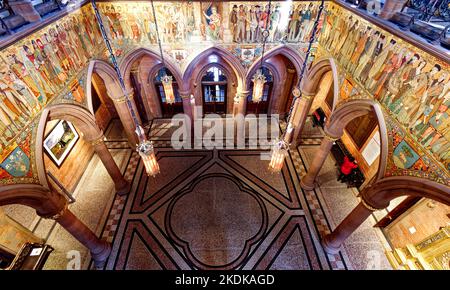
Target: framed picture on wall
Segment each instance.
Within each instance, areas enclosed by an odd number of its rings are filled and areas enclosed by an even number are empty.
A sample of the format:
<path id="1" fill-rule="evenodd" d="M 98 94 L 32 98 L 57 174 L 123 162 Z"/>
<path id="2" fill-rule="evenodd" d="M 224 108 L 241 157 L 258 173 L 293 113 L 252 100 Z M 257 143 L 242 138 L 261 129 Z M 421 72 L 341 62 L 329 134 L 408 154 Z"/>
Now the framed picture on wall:
<path id="1" fill-rule="evenodd" d="M 69 122 L 64 120 L 60 120 L 56 125 L 50 132 L 46 137 L 44 141 L 44 145 L 45 151 L 52 161 L 59 167 L 61 166 L 75 145 L 79 138 L 79 136 L 76 130 L 73 125 Z"/>

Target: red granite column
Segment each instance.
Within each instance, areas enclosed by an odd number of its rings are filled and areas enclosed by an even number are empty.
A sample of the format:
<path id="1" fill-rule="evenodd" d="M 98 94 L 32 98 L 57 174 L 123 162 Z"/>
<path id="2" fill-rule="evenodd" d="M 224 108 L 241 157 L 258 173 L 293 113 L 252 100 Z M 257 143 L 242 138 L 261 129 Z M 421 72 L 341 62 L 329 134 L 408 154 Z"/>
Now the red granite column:
<path id="1" fill-rule="evenodd" d="M 30 22 L 34 22 L 42 20 L 40 15 L 35 9 L 31 1 L 32 0 L 9 0 L 8 3 L 11 8 L 15 14 L 20 15 L 27 21 Z"/>
<path id="2" fill-rule="evenodd" d="M 111 246 L 107 241 L 101 240 L 84 224 L 69 210 L 68 210 L 66 206 L 62 212 L 52 217 L 55 220 L 66 230 L 82 244 L 89 249 L 91 256 L 94 261 L 96 268 L 102 268 L 105 264 L 105 263 L 111 252 Z"/>
<path id="3" fill-rule="evenodd" d="M 240 114 L 244 116 L 245 116 L 246 112 L 246 99 L 249 93 L 249 91 L 238 90 L 234 99 L 233 114 L 233 116 Z"/>
<path id="4" fill-rule="evenodd" d="M 323 165 L 330 151 L 333 144 L 336 140 L 340 139 L 340 137 L 334 136 L 330 136 L 325 129 L 326 134 L 323 140 L 319 149 L 314 158 L 306 175 L 302 179 L 300 183 L 301 187 L 306 190 L 310 190 L 314 189 L 315 185 L 315 180 Z"/>
<path id="5" fill-rule="evenodd" d="M 313 95 L 302 94 L 302 96 L 298 99 L 297 100 L 298 103 L 294 106 L 295 113 L 293 121 L 294 128 L 292 143 L 293 146 L 297 146 L 299 142 L 301 132 L 302 132 L 305 123 L 312 104 L 312 101 Z"/>
<path id="6" fill-rule="evenodd" d="M 49 218 L 54 220 L 57 222 L 75 238 L 89 250 L 97 268 L 102 268 L 110 254 L 111 250 L 111 245 L 107 242 L 98 238 L 94 233 L 71 212 L 68 208 L 67 200 L 65 197 L 53 190 L 49 190 L 41 194 L 43 199 L 32 203 L 36 203 L 34 207 L 38 215 L 44 218 Z"/>
<path id="7" fill-rule="evenodd" d="M 126 195 L 130 190 L 130 184 L 126 181 L 121 172 L 119 168 L 113 158 L 109 150 L 103 140 L 104 136 L 102 136 L 96 140 L 92 141 L 91 142 L 93 146 L 95 151 L 104 165 L 106 169 L 111 177 L 115 185 L 116 192 L 120 195 Z"/>
<path id="8" fill-rule="evenodd" d="M 343 221 L 329 234 L 324 237 L 322 241 L 322 246 L 326 252 L 332 254 L 336 254 L 339 250 L 343 242 L 370 216 L 370 214 L 378 208 L 374 208 L 365 202 L 363 198 L 361 201 Z"/>
<path id="9" fill-rule="evenodd" d="M 115 107 L 120 119 L 123 126 L 130 145 L 133 149 L 139 142 L 138 137 L 135 131 L 136 130 L 136 126 L 132 117 L 131 113 L 129 109 L 126 101 L 126 97 L 120 92 L 114 92 L 108 91 L 108 94 L 114 102 Z M 136 117 L 139 124 L 142 124 L 135 105 L 132 92 L 128 93 L 128 97 L 130 100 L 136 113 Z"/>

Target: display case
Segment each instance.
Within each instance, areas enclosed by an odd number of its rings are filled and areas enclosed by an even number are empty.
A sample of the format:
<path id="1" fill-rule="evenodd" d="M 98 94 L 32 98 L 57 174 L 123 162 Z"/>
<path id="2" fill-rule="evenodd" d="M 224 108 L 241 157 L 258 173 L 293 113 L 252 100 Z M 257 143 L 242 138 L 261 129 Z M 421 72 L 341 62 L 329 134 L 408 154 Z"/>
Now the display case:
<path id="1" fill-rule="evenodd" d="M 54 249 L 50 246 L 45 244 L 35 243 L 25 243 L 10 265 L 7 269 L 10 270 L 42 270 L 50 254 Z"/>

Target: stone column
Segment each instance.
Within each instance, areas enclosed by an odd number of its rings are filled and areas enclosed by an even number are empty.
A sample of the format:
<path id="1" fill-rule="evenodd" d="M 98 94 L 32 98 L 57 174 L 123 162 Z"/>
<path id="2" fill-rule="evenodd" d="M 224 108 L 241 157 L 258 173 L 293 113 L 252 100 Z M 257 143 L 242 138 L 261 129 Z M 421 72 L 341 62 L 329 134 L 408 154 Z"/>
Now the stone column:
<path id="1" fill-rule="evenodd" d="M 84 224 L 68 209 L 66 205 L 61 212 L 51 217 L 49 217 L 56 221 L 66 230 L 82 244 L 89 249 L 90 253 L 95 265 L 98 269 L 103 267 L 105 263 L 111 252 L 111 246 L 107 241 L 101 240 Z"/>
<path id="2" fill-rule="evenodd" d="M 371 206 L 366 202 L 362 198 L 361 201 L 343 221 L 329 234 L 324 237 L 321 243 L 323 247 L 326 252 L 332 254 L 336 254 L 339 250 L 342 244 L 363 222 L 369 217 L 372 212 L 378 209 Z"/>
<path id="3" fill-rule="evenodd" d="M 128 194 L 130 190 L 130 186 L 129 182 L 125 180 L 119 168 L 113 158 L 109 150 L 104 142 L 104 137 L 102 134 L 97 140 L 90 141 L 93 146 L 95 151 L 104 165 L 106 169 L 111 177 L 115 185 L 115 191 L 120 195 L 124 195 Z"/>
<path id="4" fill-rule="evenodd" d="M 325 135 L 323 139 L 320 147 L 313 160 L 307 173 L 301 180 L 300 184 L 303 189 L 308 190 L 313 190 L 315 186 L 315 180 L 327 157 L 335 141 L 341 138 L 341 136 L 330 136 L 325 128 Z"/>
<path id="5" fill-rule="evenodd" d="M 407 0 L 386 0 L 380 14 L 378 15 L 382 18 L 386 19 L 390 19 L 396 12 L 400 12 L 403 8 Z"/>
<path id="6" fill-rule="evenodd" d="M 129 109 L 127 104 L 126 97 L 120 92 L 114 92 L 108 91 L 108 94 L 114 102 L 115 107 L 123 126 L 130 145 L 133 149 L 139 142 L 138 136 L 135 131 L 136 130 L 136 126 L 132 117 Z M 142 124 L 135 104 L 134 103 L 133 94 L 134 93 L 130 92 L 127 94 L 135 111 L 137 120 L 139 124 Z"/>
<path id="7" fill-rule="evenodd" d="M 297 99 L 298 104 L 296 104 L 294 108 L 295 112 L 295 117 L 293 120 L 294 129 L 293 138 L 292 142 L 293 146 L 297 146 L 299 142 L 301 132 L 302 132 L 312 104 L 312 100 L 314 96 L 315 95 L 309 95 L 305 93 L 303 93 L 301 97 Z"/>
<path id="8" fill-rule="evenodd" d="M 249 91 L 243 90 L 239 90 L 239 88 L 234 99 L 233 114 L 233 116 L 240 114 L 244 116 L 245 116 L 246 112 L 246 109 L 247 97 L 249 93 Z"/>
<path id="9" fill-rule="evenodd" d="M 8 3 L 11 8 L 15 14 L 20 15 L 27 21 L 30 22 L 36 22 L 41 20 L 41 15 L 37 12 L 32 3 L 31 0 L 9 0 Z"/>

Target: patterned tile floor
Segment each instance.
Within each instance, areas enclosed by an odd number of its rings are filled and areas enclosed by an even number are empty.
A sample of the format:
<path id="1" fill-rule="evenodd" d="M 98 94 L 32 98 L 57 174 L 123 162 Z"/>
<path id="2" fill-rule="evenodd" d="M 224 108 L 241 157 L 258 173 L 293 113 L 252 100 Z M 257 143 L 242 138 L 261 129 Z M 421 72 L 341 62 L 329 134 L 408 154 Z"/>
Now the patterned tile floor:
<path id="1" fill-rule="evenodd" d="M 382 250 L 381 244 L 377 239 L 370 224 L 366 224 L 352 236 L 338 255 L 326 255 L 320 246 L 319 237 L 331 231 L 353 206 L 356 198 L 348 189 L 341 188 L 332 182 L 334 171 L 329 165 L 319 179 L 320 187 L 312 191 L 303 191 L 299 185 L 300 178 L 305 174 L 314 153 L 320 143 L 321 129 L 310 126 L 306 128 L 309 135 L 302 139 L 297 150 L 291 150 L 282 173 L 272 174 L 267 170 L 268 162 L 261 154 L 269 152 L 260 148 L 252 150 L 172 150 L 169 137 L 173 128 L 164 120 L 157 120 L 146 127 L 151 136 L 156 148 L 161 172 L 156 178 L 146 177 L 138 154 L 130 148 L 119 122 L 113 121 L 105 134 L 108 138 L 107 145 L 116 156 L 127 156 L 121 162 L 125 178 L 132 183 L 132 191 L 128 196 L 108 195 L 111 191 L 97 194 L 92 199 L 92 190 L 80 191 L 78 201 L 71 207 L 84 222 L 103 238 L 112 243 L 113 252 L 105 268 L 110 269 L 360 269 L 366 269 L 368 253 Z M 43 231 L 57 251 L 46 269 L 66 269 L 68 250 L 77 249 L 82 253 L 82 268 L 93 268 L 86 250 L 58 227 L 42 222 Z M 104 204 L 105 208 L 94 217 L 88 213 L 96 203 Z M 80 187 L 89 189 L 89 174 L 84 175 Z M 104 183 L 100 179 L 109 181 L 106 175 L 97 179 L 97 187 Z M 383 255 L 380 268 L 389 268 Z M 92 170 L 98 170 L 94 163 Z"/>
<path id="2" fill-rule="evenodd" d="M 328 216 L 320 190 L 304 191 L 299 186 L 300 177 L 306 173 L 306 167 L 301 153 L 303 147 L 310 148 L 317 147 L 321 139 L 317 136 L 303 139 L 298 150 L 291 150 L 282 174 L 270 174 L 266 168 L 269 161 L 260 159 L 261 150 L 195 150 L 175 151 L 171 149 L 164 130 L 169 128 L 158 122 L 161 138 L 153 137 L 162 173 L 155 178 L 147 178 L 137 153 L 132 153 L 124 175 L 133 185 L 131 193 L 127 197 L 116 196 L 107 221 L 102 232 L 102 237 L 113 243 L 113 252 L 105 268 L 110 269 L 298 269 L 331 269 L 338 270 L 355 268 L 345 249 L 336 255 L 326 255 L 319 244 L 319 236 L 330 232 L 330 227 L 335 225 Z M 117 149 L 123 141 L 117 141 L 107 145 Z"/>

